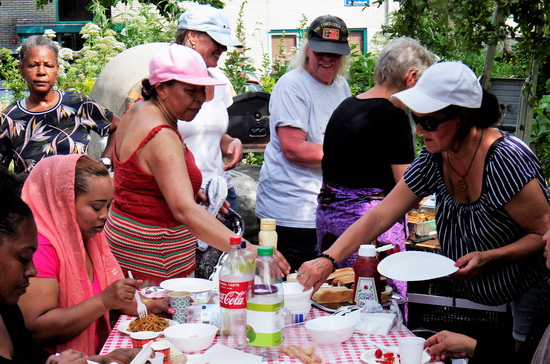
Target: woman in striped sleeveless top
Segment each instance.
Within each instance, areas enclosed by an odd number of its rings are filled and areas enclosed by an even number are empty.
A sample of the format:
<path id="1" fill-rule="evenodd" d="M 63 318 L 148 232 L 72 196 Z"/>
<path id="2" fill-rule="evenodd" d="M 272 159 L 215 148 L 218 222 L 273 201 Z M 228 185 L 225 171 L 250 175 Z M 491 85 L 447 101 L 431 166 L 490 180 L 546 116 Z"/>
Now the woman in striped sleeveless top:
<path id="1" fill-rule="evenodd" d="M 222 85 L 222 82 L 210 77 L 202 57 L 193 49 L 177 44 L 172 44 L 157 52 L 150 61 L 149 79 L 144 80 L 142 94 L 144 99 L 134 104 L 125 114 L 117 132 L 114 157 L 114 172 L 115 190 L 114 201 L 105 229 L 106 235 L 112 250 L 124 272 L 131 270 L 136 278 L 155 284 L 170 278 L 192 276 L 196 267 L 195 258 L 196 237 L 221 251 L 229 251 L 229 238 L 235 234 L 194 201 L 201 186 L 202 175 L 195 163 L 192 153 L 186 146 L 177 129 L 177 120 L 190 121 L 196 116 L 205 100 L 212 95 L 212 89 L 207 90 L 206 86 Z M 290 268 L 280 253 L 275 254 L 282 272 L 288 273 Z M 249 244 L 248 249 L 255 249 Z"/>

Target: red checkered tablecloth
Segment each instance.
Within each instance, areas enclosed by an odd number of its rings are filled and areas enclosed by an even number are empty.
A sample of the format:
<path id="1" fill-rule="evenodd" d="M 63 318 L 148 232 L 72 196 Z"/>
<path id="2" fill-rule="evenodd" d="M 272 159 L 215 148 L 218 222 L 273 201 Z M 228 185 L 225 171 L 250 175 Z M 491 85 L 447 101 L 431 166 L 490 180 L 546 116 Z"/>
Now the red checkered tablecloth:
<path id="1" fill-rule="evenodd" d="M 326 345 L 316 346 L 316 353 L 323 358 L 324 362 L 333 364 L 346 363 L 363 363 L 360 358 L 361 354 L 368 350 L 376 348 L 375 343 L 386 346 L 397 346 L 397 337 L 410 336 L 414 336 L 406 327 L 402 327 L 399 331 L 394 329 L 387 335 L 369 335 L 356 333 L 346 342 L 341 345 Z M 117 348 L 127 348 L 132 347 L 131 341 L 129 336 L 118 331 L 118 327 L 120 323 L 134 319 L 134 317 L 122 315 L 113 329 L 102 350 L 101 355 L 107 353 Z M 285 329 L 285 338 L 284 345 L 299 345 L 303 347 L 307 347 L 313 344 L 306 331 L 303 325 L 291 326 Z M 277 363 L 303 363 L 299 360 L 286 355 L 280 354 Z M 316 308 L 312 308 L 309 319 L 320 317 L 329 314 Z M 216 337 L 213 344 L 218 343 L 218 337 Z"/>

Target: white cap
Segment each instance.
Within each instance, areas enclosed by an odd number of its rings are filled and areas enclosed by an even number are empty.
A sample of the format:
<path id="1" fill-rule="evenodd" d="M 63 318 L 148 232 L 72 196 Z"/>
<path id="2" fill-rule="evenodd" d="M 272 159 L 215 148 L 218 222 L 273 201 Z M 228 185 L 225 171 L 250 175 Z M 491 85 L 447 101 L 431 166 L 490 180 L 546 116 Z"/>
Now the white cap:
<path id="1" fill-rule="evenodd" d="M 243 47 L 237 38 L 231 35 L 231 31 L 228 20 L 221 10 L 215 8 L 209 5 L 198 5 L 182 14 L 179 18 L 177 29 L 186 29 L 206 32 L 207 34 L 217 42 L 225 46 Z"/>
<path id="2" fill-rule="evenodd" d="M 359 256 L 371 257 L 376 255 L 377 254 L 375 245 L 371 244 L 364 244 L 360 246 L 358 253 Z"/>
<path id="3" fill-rule="evenodd" d="M 442 109 L 448 106 L 453 105 L 469 108 L 478 108 L 481 106 L 483 94 L 482 87 L 473 71 L 465 65 L 460 62 L 442 62 L 430 66 L 422 75 L 415 86 L 411 88 L 397 93 L 391 96 L 392 99 L 398 99 L 415 112 L 423 114 L 431 113 Z"/>

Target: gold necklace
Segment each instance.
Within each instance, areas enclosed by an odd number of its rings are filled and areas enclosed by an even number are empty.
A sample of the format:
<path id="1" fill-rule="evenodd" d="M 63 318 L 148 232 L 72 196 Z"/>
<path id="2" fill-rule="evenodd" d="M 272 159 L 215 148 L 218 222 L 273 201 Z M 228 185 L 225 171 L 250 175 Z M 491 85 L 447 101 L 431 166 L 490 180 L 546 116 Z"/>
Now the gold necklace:
<path id="1" fill-rule="evenodd" d="M 472 159 L 466 172 L 464 175 L 461 175 L 455 170 L 450 161 L 449 152 L 447 152 L 447 160 L 450 167 L 454 173 L 460 177 L 458 180 L 458 186 L 461 191 L 467 191 L 468 189 L 468 184 L 465 178 L 468 174 L 472 166 L 476 156 L 481 144 L 484 134 L 484 129 L 482 129 L 482 131 L 480 139 L 478 143 L 478 145 L 473 155 Z"/>

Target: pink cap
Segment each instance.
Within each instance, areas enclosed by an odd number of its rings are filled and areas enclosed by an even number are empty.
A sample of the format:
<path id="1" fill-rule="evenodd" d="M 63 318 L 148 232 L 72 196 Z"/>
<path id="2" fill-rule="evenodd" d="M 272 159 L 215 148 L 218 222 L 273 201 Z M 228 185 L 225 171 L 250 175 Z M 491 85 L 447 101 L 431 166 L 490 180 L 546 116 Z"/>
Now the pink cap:
<path id="1" fill-rule="evenodd" d="M 204 86 L 209 86 L 222 85 L 225 83 L 209 76 L 206 65 L 199 53 L 188 47 L 174 43 L 162 49 L 155 54 L 151 60 L 149 66 L 149 81 L 151 85 L 162 82 L 174 80 L 189 84 Z"/>

